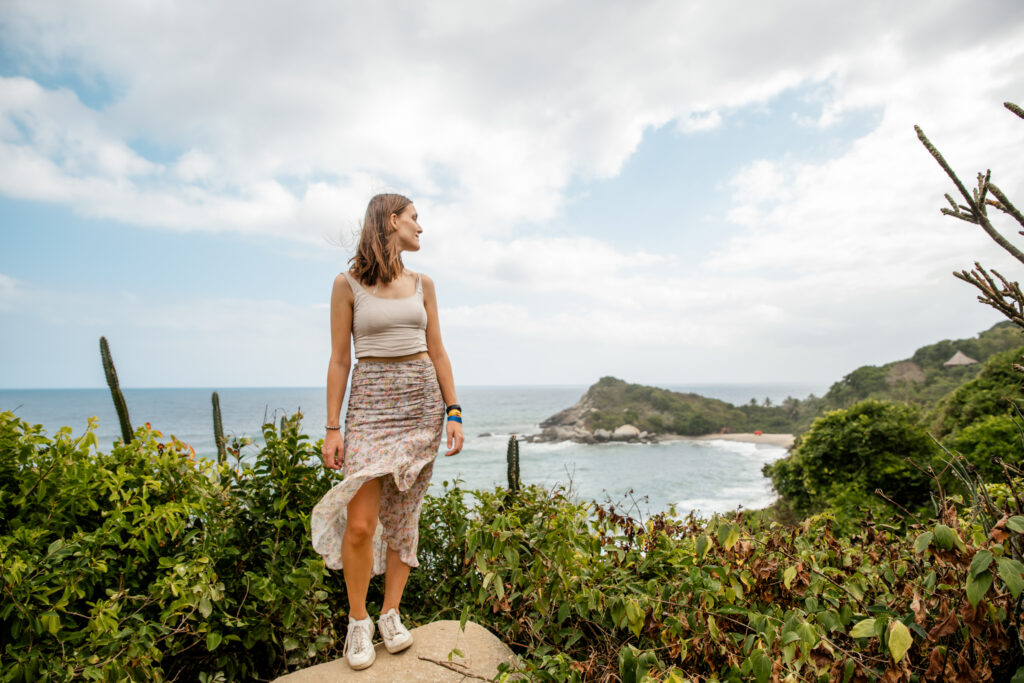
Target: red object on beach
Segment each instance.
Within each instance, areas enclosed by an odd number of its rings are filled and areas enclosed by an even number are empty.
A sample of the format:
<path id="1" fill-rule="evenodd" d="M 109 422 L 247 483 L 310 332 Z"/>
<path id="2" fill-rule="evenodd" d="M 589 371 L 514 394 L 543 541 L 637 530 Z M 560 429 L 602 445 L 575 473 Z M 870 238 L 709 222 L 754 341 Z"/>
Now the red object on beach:
<path id="1" fill-rule="evenodd" d="M 756 430 L 752 433 L 754 433 L 754 435 L 759 436 L 763 435 L 763 434 L 762 430 Z"/>

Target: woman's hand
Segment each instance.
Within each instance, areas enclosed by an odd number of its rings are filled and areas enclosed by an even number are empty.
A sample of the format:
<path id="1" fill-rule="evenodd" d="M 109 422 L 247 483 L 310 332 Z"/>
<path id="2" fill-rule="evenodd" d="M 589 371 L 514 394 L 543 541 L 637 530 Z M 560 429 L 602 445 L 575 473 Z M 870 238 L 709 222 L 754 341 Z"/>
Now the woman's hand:
<path id="1" fill-rule="evenodd" d="M 464 439 L 462 425 L 458 422 L 451 420 L 446 420 L 447 446 L 450 449 L 444 454 L 447 456 L 455 455 L 461 451 L 464 443 Z"/>
<path id="2" fill-rule="evenodd" d="M 340 430 L 327 430 L 322 449 L 323 464 L 325 468 L 336 470 L 341 469 L 344 458 L 344 441 Z"/>

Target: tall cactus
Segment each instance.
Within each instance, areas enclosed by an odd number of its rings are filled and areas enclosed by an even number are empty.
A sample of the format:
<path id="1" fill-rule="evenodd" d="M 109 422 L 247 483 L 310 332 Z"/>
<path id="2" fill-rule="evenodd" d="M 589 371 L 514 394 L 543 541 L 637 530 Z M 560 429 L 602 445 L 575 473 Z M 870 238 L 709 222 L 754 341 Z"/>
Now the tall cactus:
<path id="1" fill-rule="evenodd" d="M 107 340 L 101 335 L 100 342 L 101 358 L 106 378 L 118 416 L 122 433 L 123 441 L 126 445 L 131 442 L 133 433 L 125 400 L 119 385 L 117 374 L 112 359 Z"/>
<path id="2" fill-rule="evenodd" d="M 518 493 L 520 486 L 519 447 L 517 438 L 514 434 L 509 437 L 507 452 L 507 466 L 508 490 L 512 493 Z"/>
<path id="3" fill-rule="evenodd" d="M 226 460 L 226 443 L 223 431 L 222 418 L 218 392 L 214 391 L 212 395 L 213 419 L 214 433 L 218 456 L 218 462 L 223 464 Z"/>

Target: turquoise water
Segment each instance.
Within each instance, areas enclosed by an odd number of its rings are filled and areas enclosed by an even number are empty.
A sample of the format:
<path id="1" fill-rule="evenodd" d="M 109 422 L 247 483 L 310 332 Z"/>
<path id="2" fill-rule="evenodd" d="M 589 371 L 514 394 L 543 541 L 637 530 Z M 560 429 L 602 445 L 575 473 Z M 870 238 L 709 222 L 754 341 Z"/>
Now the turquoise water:
<path id="1" fill-rule="evenodd" d="M 521 443 L 521 475 L 524 482 L 568 487 L 576 498 L 614 503 L 643 516 L 675 506 L 681 514 L 695 509 L 705 514 L 743 507 L 752 508 L 768 505 L 775 495 L 761 473 L 762 466 L 784 455 L 782 448 L 723 441 L 682 441 L 659 444 L 629 444 Z M 466 447 L 457 457 L 439 457 L 435 466 L 433 486 L 459 478 L 467 488 L 489 488 L 506 483 L 505 451 L 509 434 L 535 434 L 541 420 L 577 402 L 587 387 L 460 387 L 459 398 L 465 414 Z M 121 435 L 109 392 L 105 389 L 0 390 L 0 410 L 13 410 L 17 416 L 34 424 L 43 424 L 50 434 L 63 425 L 71 426 L 76 434 L 84 430 L 90 415 L 99 417 L 97 435 L 103 450 Z M 262 422 L 301 410 L 306 433 L 316 440 L 322 436 L 325 419 L 325 400 L 323 388 L 219 388 L 225 433 L 259 439 Z M 212 429 L 211 389 L 124 389 L 133 426 L 147 423 L 192 445 L 200 456 L 211 457 L 215 452 Z M 668 387 L 740 403 L 767 397 L 777 403 L 788 396 L 803 397 L 824 388 L 805 385 L 698 385 Z"/>

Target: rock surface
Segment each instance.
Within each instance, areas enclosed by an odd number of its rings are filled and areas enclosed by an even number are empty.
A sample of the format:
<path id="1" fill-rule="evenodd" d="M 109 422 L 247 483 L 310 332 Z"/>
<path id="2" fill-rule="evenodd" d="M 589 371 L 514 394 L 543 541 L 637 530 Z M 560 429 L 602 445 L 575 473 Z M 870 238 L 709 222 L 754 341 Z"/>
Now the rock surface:
<path id="1" fill-rule="evenodd" d="M 351 670 L 344 658 L 310 667 L 278 678 L 276 683 L 332 683 L 352 681 L 391 683 L 403 681 L 429 683 L 444 683 L 484 679 L 491 680 L 497 676 L 499 663 L 512 661 L 513 655 L 510 649 L 492 633 L 482 626 L 473 622 L 467 622 L 464 632 L 460 630 L 459 622 L 454 620 L 434 622 L 411 630 L 414 640 L 413 645 L 404 651 L 393 655 L 389 654 L 382 643 L 376 643 L 376 659 L 372 666 L 361 671 Z M 450 662 L 449 653 L 454 649 L 460 650 L 464 656 L 452 655 Z"/>
<path id="2" fill-rule="evenodd" d="M 627 441 L 639 439 L 641 436 L 641 431 L 635 426 L 628 424 L 624 424 L 615 429 L 612 435 L 611 439 L 615 441 Z"/>

